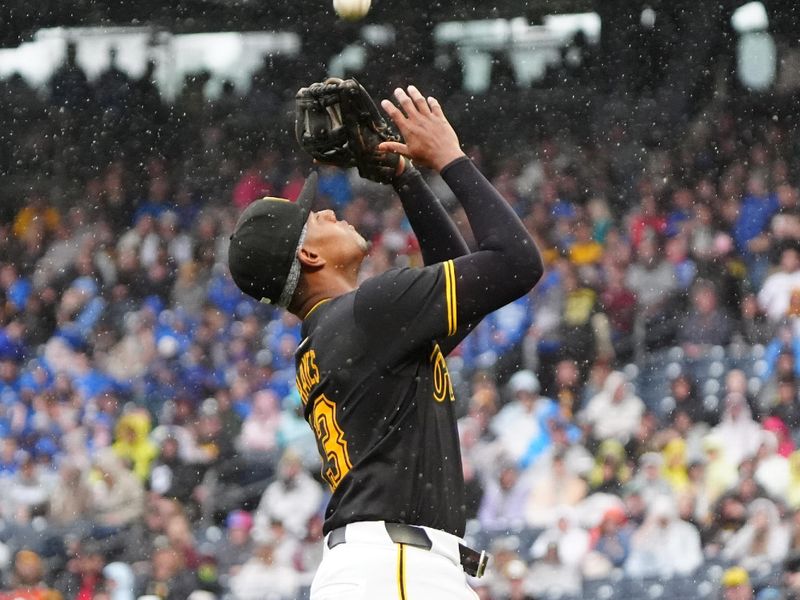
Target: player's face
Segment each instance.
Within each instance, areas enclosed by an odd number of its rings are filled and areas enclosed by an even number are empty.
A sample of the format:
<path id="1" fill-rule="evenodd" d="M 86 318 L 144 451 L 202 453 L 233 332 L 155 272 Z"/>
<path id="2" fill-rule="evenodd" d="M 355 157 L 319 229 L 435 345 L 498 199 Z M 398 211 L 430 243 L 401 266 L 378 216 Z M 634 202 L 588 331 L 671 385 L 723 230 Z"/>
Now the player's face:
<path id="1" fill-rule="evenodd" d="M 368 242 L 357 232 L 355 228 L 344 220 L 338 220 L 333 210 L 324 210 L 310 213 L 307 223 L 307 231 L 304 245 L 319 253 L 330 264 L 340 267 L 348 265 L 353 261 L 362 259 L 368 251 Z"/>

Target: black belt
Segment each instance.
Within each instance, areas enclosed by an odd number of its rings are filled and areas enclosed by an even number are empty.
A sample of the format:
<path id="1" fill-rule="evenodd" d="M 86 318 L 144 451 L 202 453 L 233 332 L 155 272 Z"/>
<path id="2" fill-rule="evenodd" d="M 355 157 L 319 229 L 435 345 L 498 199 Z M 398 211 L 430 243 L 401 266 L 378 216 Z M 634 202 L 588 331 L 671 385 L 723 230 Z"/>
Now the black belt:
<path id="1" fill-rule="evenodd" d="M 432 542 L 424 529 L 410 525 L 394 523 L 385 523 L 386 530 L 390 538 L 394 543 L 403 544 L 428 550 L 432 550 Z M 459 543 L 460 562 L 464 572 L 473 577 L 482 577 L 490 556 L 484 551 L 479 552 Z M 327 543 L 329 550 L 345 542 L 345 534 L 346 526 L 335 529 L 329 534 Z"/>

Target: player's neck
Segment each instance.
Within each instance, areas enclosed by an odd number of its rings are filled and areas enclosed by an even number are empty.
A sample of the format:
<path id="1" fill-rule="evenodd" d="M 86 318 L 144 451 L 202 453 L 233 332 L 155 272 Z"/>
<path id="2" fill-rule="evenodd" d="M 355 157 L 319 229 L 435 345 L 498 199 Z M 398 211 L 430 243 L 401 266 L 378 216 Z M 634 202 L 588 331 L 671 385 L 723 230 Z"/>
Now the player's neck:
<path id="1" fill-rule="evenodd" d="M 306 281 L 305 290 L 296 306 L 290 306 L 290 311 L 303 320 L 317 306 L 324 301 L 333 298 L 349 293 L 356 289 L 356 285 L 357 281 L 356 276 L 351 276 L 345 273 L 339 273 L 323 277 L 315 278 L 311 281 Z"/>

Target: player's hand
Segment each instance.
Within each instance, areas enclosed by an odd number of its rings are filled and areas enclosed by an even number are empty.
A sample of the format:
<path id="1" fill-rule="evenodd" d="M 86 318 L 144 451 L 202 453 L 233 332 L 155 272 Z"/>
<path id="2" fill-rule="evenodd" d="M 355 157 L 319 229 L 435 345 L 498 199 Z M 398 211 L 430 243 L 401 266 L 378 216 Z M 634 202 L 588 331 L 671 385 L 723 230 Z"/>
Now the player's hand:
<path id="1" fill-rule="evenodd" d="M 378 146 L 378 150 L 403 155 L 418 164 L 440 171 L 452 161 L 464 155 L 457 136 L 444 114 L 438 101 L 432 97 L 425 98 L 415 86 L 409 86 L 406 92 L 400 88 L 395 89 L 394 95 L 401 108 L 385 99 L 380 104 L 392 120 L 404 138 L 405 143 L 393 142 L 383 142 Z"/>

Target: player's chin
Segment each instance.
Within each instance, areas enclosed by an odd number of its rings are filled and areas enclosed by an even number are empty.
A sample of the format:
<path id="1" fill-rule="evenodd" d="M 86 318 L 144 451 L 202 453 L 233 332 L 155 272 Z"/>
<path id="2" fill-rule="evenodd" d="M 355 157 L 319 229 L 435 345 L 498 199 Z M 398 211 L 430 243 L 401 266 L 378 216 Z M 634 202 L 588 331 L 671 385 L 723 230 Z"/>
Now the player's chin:
<path id="1" fill-rule="evenodd" d="M 371 245 L 355 228 L 351 228 L 355 243 L 359 250 L 365 255 L 369 252 Z"/>

